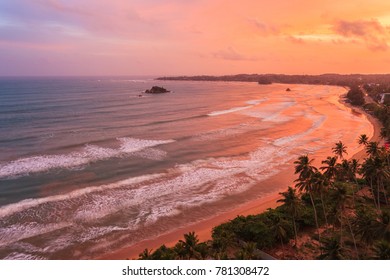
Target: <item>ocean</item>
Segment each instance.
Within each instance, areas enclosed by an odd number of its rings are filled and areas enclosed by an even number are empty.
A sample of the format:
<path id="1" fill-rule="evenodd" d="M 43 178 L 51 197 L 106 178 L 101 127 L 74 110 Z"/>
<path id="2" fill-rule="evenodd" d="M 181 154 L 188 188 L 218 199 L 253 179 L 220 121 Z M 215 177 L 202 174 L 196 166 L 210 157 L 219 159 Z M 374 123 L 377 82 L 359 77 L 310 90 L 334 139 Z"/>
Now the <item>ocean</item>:
<path id="1" fill-rule="evenodd" d="M 372 127 L 364 115 L 352 114 L 350 109 L 339 103 L 337 98 L 347 90 L 339 87 L 311 85 L 260 85 L 256 83 L 232 82 L 158 81 L 151 78 L 97 77 L 74 78 L 0 78 L 0 259 L 92 259 L 121 248 L 233 209 L 242 204 L 286 189 L 293 175 L 291 171 L 292 162 L 300 155 L 305 154 L 318 158 L 317 164 L 328 155 L 333 144 L 340 140 L 347 144 L 350 155 L 359 149 L 356 139 L 360 134 L 372 132 Z M 149 94 L 141 93 L 154 85 L 163 86 L 172 92 L 162 94 Z M 285 185 L 266 184 L 267 180 L 274 177 L 286 178 Z"/>

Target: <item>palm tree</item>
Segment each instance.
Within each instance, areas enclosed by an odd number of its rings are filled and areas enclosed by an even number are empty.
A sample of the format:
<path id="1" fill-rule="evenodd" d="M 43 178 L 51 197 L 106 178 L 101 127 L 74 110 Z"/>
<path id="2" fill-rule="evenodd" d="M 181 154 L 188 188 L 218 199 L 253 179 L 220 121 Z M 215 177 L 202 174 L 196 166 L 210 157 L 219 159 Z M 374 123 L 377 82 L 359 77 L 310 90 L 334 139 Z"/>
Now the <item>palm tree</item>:
<path id="1" fill-rule="evenodd" d="M 348 148 L 340 141 L 336 143 L 335 142 L 335 147 L 332 148 L 333 153 L 337 156 L 341 158 L 343 158 L 343 154 L 348 154 L 346 150 Z"/>
<path id="2" fill-rule="evenodd" d="M 338 216 L 340 223 L 340 246 L 344 245 L 343 244 L 342 238 L 343 230 L 343 223 L 345 210 L 345 206 L 348 198 L 347 190 L 344 184 L 336 184 L 333 190 L 334 190 L 332 198 L 335 203 L 336 212 Z M 354 241 L 355 248 L 356 252 L 357 250 L 354 234 L 351 230 L 352 237 Z M 349 217 L 344 217 L 347 221 L 348 225 L 350 225 L 348 218 Z"/>
<path id="3" fill-rule="evenodd" d="M 351 177 L 355 182 L 356 178 L 356 173 L 358 172 L 359 164 L 358 160 L 354 159 L 353 158 L 350 162 L 350 172 Z"/>
<path id="4" fill-rule="evenodd" d="M 350 177 L 350 162 L 348 160 L 344 159 L 341 162 L 340 166 L 339 164 L 341 176 L 340 177 L 341 181 L 349 181 Z"/>
<path id="5" fill-rule="evenodd" d="M 184 243 L 179 241 L 179 242 L 176 243 L 173 249 L 176 255 L 179 260 L 184 260 L 186 258 L 187 254 L 187 253 L 184 247 Z"/>
<path id="6" fill-rule="evenodd" d="M 152 255 L 152 259 L 159 260 L 173 260 L 177 259 L 177 255 L 174 249 L 166 246 L 167 245 L 163 245 L 156 249 L 155 251 Z"/>
<path id="7" fill-rule="evenodd" d="M 321 249 L 324 252 L 317 258 L 324 260 L 340 260 L 344 259 L 342 248 L 338 239 L 336 238 L 332 238 L 324 241 L 323 246 L 322 244 Z"/>
<path id="8" fill-rule="evenodd" d="M 297 161 L 294 162 L 295 166 L 295 174 L 298 174 L 299 172 L 299 179 L 297 180 L 303 180 L 309 178 L 317 169 L 313 166 L 312 165 L 313 159 L 308 159 L 310 158 L 306 155 L 302 156 L 300 156 Z"/>
<path id="9" fill-rule="evenodd" d="M 256 259 L 256 253 L 257 247 L 255 242 L 243 242 L 243 245 L 236 255 L 236 258 L 242 260 L 252 260 Z"/>
<path id="10" fill-rule="evenodd" d="M 142 260 L 150 260 L 152 257 L 152 249 L 148 250 L 146 247 L 143 252 L 139 254 L 139 259 Z"/>
<path id="11" fill-rule="evenodd" d="M 205 242 L 201 242 L 203 243 L 199 243 L 196 247 L 198 254 L 199 252 L 200 259 L 204 260 L 208 258 L 209 254 L 209 247 L 207 243 Z"/>
<path id="12" fill-rule="evenodd" d="M 383 127 L 382 127 L 380 131 L 380 136 L 382 139 L 386 139 L 388 135 L 386 134 L 388 134 L 388 130 Z"/>
<path id="13" fill-rule="evenodd" d="M 374 227 L 376 230 L 380 239 L 383 239 L 389 242 L 390 242 L 390 213 L 385 211 L 382 211 L 379 215 L 377 222 L 379 222 Z"/>
<path id="14" fill-rule="evenodd" d="M 282 218 L 278 215 L 273 215 L 271 219 L 272 219 L 272 232 L 274 232 L 276 239 L 279 240 L 282 246 L 283 259 L 285 254 L 284 249 L 284 242 L 282 241 L 286 240 L 287 236 L 287 232 L 289 227 L 288 223 Z"/>
<path id="15" fill-rule="evenodd" d="M 384 241 L 381 241 L 376 245 L 374 249 L 376 253 L 376 258 L 380 260 L 390 260 L 390 243 L 386 241 L 382 240 Z"/>
<path id="16" fill-rule="evenodd" d="M 355 218 L 353 221 L 353 225 L 356 232 L 366 244 L 371 244 L 373 241 L 373 236 L 372 232 L 371 223 L 374 218 L 374 214 L 366 207 L 362 207 L 364 208 L 359 208 L 357 209 Z"/>
<path id="17" fill-rule="evenodd" d="M 374 179 L 377 179 L 375 178 L 376 168 L 374 159 L 371 155 L 370 157 L 366 158 L 362 165 L 360 169 L 360 173 L 362 174 L 364 179 L 370 184 L 370 188 L 373 198 L 374 203 L 376 208 L 378 208 L 378 203 L 376 199 L 374 187 Z"/>
<path id="18" fill-rule="evenodd" d="M 359 211 L 357 211 L 357 215 L 353 224 L 355 228 L 356 232 L 366 244 L 366 251 L 368 250 L 369 246 L 375 243 L 375 241 L 379 240 L 383 242 L 390 242 L 390 213 L 386 212 L 377 213 L 366 209 L 362 209 Z M 378 249 L 384 253 L 383 251 L 386 251 L 386 248 L 375 248 L 378 254 Z"/>
<path id="19" fill-rule="evenodd" d="M 195 257 L 198 257 L 197 246 L 199 242 L 198 236 L 194 233 L 196 232 L 189 232 L 188 234 L 184 234 L 184 242 L 183 240 L 179 240 L 179 243 L 182 243 L 183 248 L 186 255 L 188 259 L 191 259 Z"/>
<path id="20" fill-rule="evenodd" d="M 318 219 L 317 211 L 315 205 L 313 197 L 314 192 L 313 183 L 311 180 L 312 175 L 309 176 L 311 177 L 305 178 L 299 178 L 296 180 L 294 180 L 298 183 L 294 186 L 301 192 L 303 192 L 309 194 L 310 199 L 313 209 L 315 221 L 316 226 L 319 240 L 320 240 L 320 235 Z"/>
<path id="21" fill-rule="evenodd" d="M 338 168 L 337 167 L 336 162 L 337 164 L 337 157 L 332 157 L 328 156 L 326 160 L 324 160 L 320 163 L 325 164 L 327 165 L 325 166 L 319 167 L 321 168 L 319 169 L 324 171 L 324 175 L 328 178 L 329 181 L 333 179 L 337 173 Z"/>
<path id="22" fill-rule="evenodd" d="M 378 156 L 379 154 L 380 149 L 379 144 L 378 142 L 374 142 L 373 141 L 369 142 L 366 146 L 366 151 L 368 155 L 373 156 Z"/>
<path id="23" fill-rule="evenodd" d="M 325 176 L 321 173 L 317 171 L 318 172 L 313 173 L 312 177 L 310 179 L 313 186 L 313 188 L 314 192 L 319 193 L 323 211 L 326 227 L 328 227 L 327 213 L 325 207 L 324 198 L 323 200 L 323 195 L 327 190 L 328 185 L 329 187 L 329 182 Z"/>
<path id="24" fill-rule="evenodd" d="M 382 188 L 382 193 L 383 193 L 386 205 L 388 205 L 388 201 L 386 193 L 386 190 L 384 182 L 388 181 L 390 177 L 390 172 L 389 168 L 386 163 L 385 159 L 382 155 L 382 157 L 375 157 L 374 162 L 375 162 L 376 170 L 377 187 L 378 195 L 378 205 L 380 209 L 380 198 L 379 194 Z"/>
<path id="25" fill-rule="evenodd" d="M 371 156 L 365 160 L 361 168 L 361 172 L 366 180 L 370 182 L 371 191 L 373 195 L 374 203 L 379 210 L 381 208 L 380 201 L 380 193 L 382 190 L 385 197 L 386 203 L 387 204 L 387 200 L 386 191 L 384 182 L 388 181 L 390 177 L 390 172 L 388 167 L 384 158 L 379 156 Z M 376 181 L 376 189 L 374 189 L 374 181 Z M 375 196 L 376 193 L 376 198 Z"/>
<path id="26" fill-rule="evenodd" d="M 302 206 L 301 203 L 299 196 L 296 194 L 296 190 L 289 186 L 287 192 L 283 192 L 279 193 L 284 197 L 276 202 L 282 202 L 286 208 L 288 213 L 290 214 L 292 219 L 294 232 L 295 242 L 295 248 L 297 245 L 297 234 L 296 219 L 299 215 Z"/>
<path id="27" fill-rule="evenodd" d="M 358 140 L 358 142 L 361 146 L 362 145 L 366 146 L 368 143 L 368 138 L 366 134 L 362 134 L 362 136 L 361 134 Z"/>
<path id="28" fill-rule="evenodd" d="M 346 181 L 353 182 L 353 184 L 351 184 L 352 189 L 353 201 L 354 206 L 355 204 L 355 184 L 357 187 L 358 183 L 357 180 L 356 175 L 358 171 L 359 165 L 358 161 L 356 159 L 348 160 L 344 159 L 339 166 L 340 168 L 340 176 L 343 180 L 341 181 Z"/>

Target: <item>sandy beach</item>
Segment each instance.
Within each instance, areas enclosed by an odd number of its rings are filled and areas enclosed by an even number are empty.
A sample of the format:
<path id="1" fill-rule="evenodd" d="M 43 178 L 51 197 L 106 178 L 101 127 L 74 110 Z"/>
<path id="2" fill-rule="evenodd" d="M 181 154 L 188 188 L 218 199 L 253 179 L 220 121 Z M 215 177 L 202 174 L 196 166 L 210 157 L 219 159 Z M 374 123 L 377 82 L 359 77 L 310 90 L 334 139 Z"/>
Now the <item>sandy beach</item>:
<path id="1" fill-rule="evenodd" d="M 380 134 L 382 126 L 379 120 L 359 107 L 355 107 L 348 103 L 343 102 L 343 104 L 347 107 L 351 108 L 351 110 L 353 110 L 365 115 L 370 122 L 373 126 L 374 130 L 372 135 L 366 135 L 369 137 L 369 141 L 373 141 L 378 142 L 382 145 L 384 144 L 384 140 L 380 138 Z M 360 160 L 366 156 L 366 154 L 364 149 L 362 146 L 362 149 L 358 152 L 354 154 L 351 158 L 355 159 Z"/>
<path id="2" fill-rule="evenodd" d="M 210 219 L 181 228 L 149 240 L 145 240 L 141 242 L 112 253 L 109 253 L 99 258 L 100 259 L 122 260 L 125 259 L 137 259 L 139 254 L 146 248 L 151 249 L 155 249 L 164 244 L 169 247 L 175 245 L 178 240 L 182 239 L 184 234 L 194 231 L 198 236 L 199 240 L 202 242 L 211 239 L 211 235 L 213 227 L 230 220 L 240 215 L 248 215 L 261 213 L 270 208 L 276 207 L 278 203 L 276 201 L 280 198 L 280 194 L 274 194 L 264 199 L 253 201 L 244 205 L 233 211 L 220 214 Z"/>
<path id="3" fill-rule="evenodd" d="M 231 211 L 225 212 L 206 220 L 187 225 L 151 239 L 149 239 L 121 249 L 117 251 L 108 253 L 98 258 L 101 259 L 109 259 L 113 260 L 128 259 L 137 259 L 140 252 L 141 252 L 146 248 L 151 249 L 155 249 L 164 244 L 167 246 L 172 246 L 179 240 L 183 238 L 183 234 L 194 231 L 197 234 L 200 241 L 210 240 L 213 227 L 230 220 L 240 215 L 248 215 L 261 213 L 270 208 L 274 208 L 278 205 L 277 201 L 280 197 L 279 193 L 275 193 L 244 204 L 239 207 Z M 372 125 L 373 129 L 372 133 L 366 133 L 370 140 L 371 141 L 379 141 L 381 125 L 377 119 L 360 108 L 355 107 L 345 102 L 341 94 L 338 100 L 339 105 L 349 108 L 353 114 L 363 114 Z M 289 179 L 292 185 L 295 176 L 289 175 L 289 178 L 270 178 L 266 184 L 270 183 L 277 184 L 279 180 L 284 181 Z M 349 158 L 361 159 L 366 155 L 362 146 L 360 150 L 349 156 Z M 291 166 L 285 174 L 293 174 L 293 166 Z M 344 144 L 348 146 L 348 142 Z"/>

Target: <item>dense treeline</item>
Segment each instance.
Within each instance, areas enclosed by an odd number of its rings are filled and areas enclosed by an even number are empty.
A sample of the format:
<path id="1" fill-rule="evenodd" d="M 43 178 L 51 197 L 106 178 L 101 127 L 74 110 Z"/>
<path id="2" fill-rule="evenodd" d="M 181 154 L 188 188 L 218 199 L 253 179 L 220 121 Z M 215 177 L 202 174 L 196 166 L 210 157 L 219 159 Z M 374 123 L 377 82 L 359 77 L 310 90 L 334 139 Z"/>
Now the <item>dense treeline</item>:
<path id="1" fill-rule="evenodd" d="M 368 91 L 367 92 L 374 100 L 379 101 L 381 97 L 381 93 L 390 93 L 390 81 L 386 81 L 388 82 L 378 83 L 367 83 L 363 85 L 364 90 Z"/>
<path id="2" fill-rule="evenodd" d="M 364 95 L 361 89 L 357 86 L 352 86 L 348 92 L 347 94 L 347 98 L 350 100 L 351 104 L 358 106 L 364 105 L 365 103 Z"/>
<path id="3" fill-rule="evenodd" d="M 365 104 L 365 108 L 370 111 L 381 121 L 382 125 L 381 133 L 381 137 L 385 139 L 390 140 L 390 109 L 389 105 L 380 105 L 376 103 Z M 364 90 L 371 96 L 374 101 L 379 102 L 382 93 L 390 93 L 390 83 L 387 84 L 367 84 L 363 85 Z"/>
<path id="4" fill-rule="evenodd" d="M 188 76 L 166 77 L 160 77 L 159 80 L 184 80 L 207 81 L 232 81 L 255 82 L 259 82 L 260 84 L 279 83 L 285 83 L 290 84 L 294 83 L 301 84 L 324 84 L 344 86 L 350 86 L 364 84 L 385 84 L 390 85 L 390 74 L 375 74 L 369 75 L 353 74 L 347 75 L 333 74 L 311 75 L 294 75 L 272 74 L 240 74 L 236 75 L 214 76 L 201 75 L 203 76 Z"/>
<path id="5" fill-rule="evenodd" d="M 240 216 L 213 229 L 212 240 L 200 243 L 194 231 L 189 233 L 173 247 L 169 248 L 164 245 L 154 251 L 146 249 L 139 255 L 140 259 L 268 259 L 271 255 L 283 259 L 390 259 L 390 210 L 388 198 L 390 194 L 390 153 L 376 142 L 369 142 L 366 135 L 360 135 L 359 144 L 364 145 L 367 155 L 361 163 L 354 159 L 345 160 L 346 148 L 342 142 L 336 143 L 332 150 L 334 154 L 323 160 L 320 168 L 315 167 L 312 160 L 307 155 L 301 156 L 294 162 L 297 176 L 295 187 L 289 187 L 286 191 L 281 193 L 281 206 L 258 215 Z"/>
<path id="6" fill-rule="evenodd" d="M 390 138 L 390 107 L 387 105 L 379 105 L 375 103 L 369 103 L 364 106 L 365 109 L 369 111 L 377 118 L 381 121 L 383 127 L 381 129 L 381 137 L 389 142 Z"/>

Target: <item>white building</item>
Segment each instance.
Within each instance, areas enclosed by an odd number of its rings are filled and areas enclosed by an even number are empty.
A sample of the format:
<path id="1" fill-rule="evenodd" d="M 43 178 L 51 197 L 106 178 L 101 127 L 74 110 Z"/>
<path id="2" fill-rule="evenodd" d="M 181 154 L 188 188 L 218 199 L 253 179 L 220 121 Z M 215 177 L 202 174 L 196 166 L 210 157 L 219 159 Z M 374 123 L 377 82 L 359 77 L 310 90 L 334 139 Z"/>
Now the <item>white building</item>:
<path id="1" fill-rule="evenodd" d="M 390 104 L 390 93 L 382 93 L 381 95 L 381 99 L 379 103 L 384 104 Z"/>

